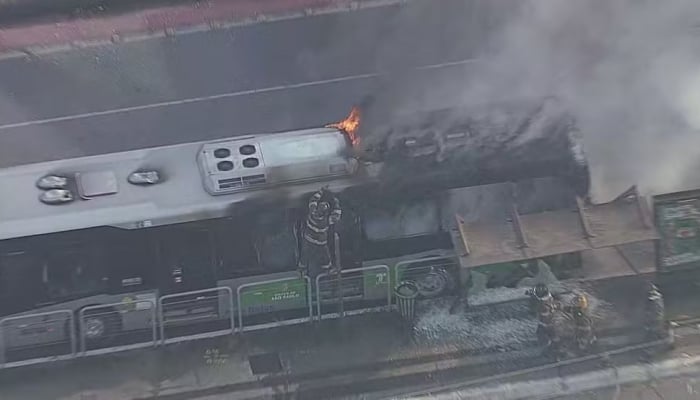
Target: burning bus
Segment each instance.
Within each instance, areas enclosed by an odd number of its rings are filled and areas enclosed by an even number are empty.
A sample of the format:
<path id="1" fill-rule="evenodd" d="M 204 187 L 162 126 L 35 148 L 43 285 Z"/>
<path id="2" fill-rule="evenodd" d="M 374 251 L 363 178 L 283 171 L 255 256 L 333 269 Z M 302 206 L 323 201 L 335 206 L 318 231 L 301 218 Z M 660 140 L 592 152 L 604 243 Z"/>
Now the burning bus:
<path id="1" fill-rule="evenodd" d="M 440 297 L 464 286 L 472 268 L 506 269 L 531 259 L 576 254 L 583 250 L 652 237 L 653 227 L 643 225 L 639 205 L 628 196 L 601 206 L 584 205 L 589 174 L 571 118 L 536 104 L 506 123 L 489 126 L 466 110 L 437 110 L 387 122 L 384 126 L 360 127 L 361 109 L 354 109 L 346 120 L 324 127 L 268 134 L 257 134 L 19 166 L 0 171 L 0 186 L 10 193 L 0 204 L 0 354 L 8 361 L 55 354 L 70 354 L 131 343 L 154 344 L 173 338 L 195 338 L 310 320 L 334 309 L 362 312 L 391 305 L 393 285 L 408 278 L 417 282 L 422 298 Z M 343 214 L 328 246 L 342 273 L 298 276 L 308 198 L 321 187 L 339 197 Z M 621 240 L 620 229 L 634 232 Z"/>

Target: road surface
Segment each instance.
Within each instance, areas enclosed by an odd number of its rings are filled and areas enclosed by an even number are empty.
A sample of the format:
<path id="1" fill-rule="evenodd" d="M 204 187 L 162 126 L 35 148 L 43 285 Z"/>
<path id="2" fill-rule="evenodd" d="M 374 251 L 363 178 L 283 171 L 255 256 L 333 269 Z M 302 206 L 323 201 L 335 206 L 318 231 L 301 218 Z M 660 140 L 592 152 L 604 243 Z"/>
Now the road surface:
<path id="1" fill-rule="evenodd" d="M 432 2 L 411 2 L 407 4 L 174 36 L 0 61 L 0 166 L 86 155 L 259 132 L 285 130 L 318 125 L 342 118 L 352 105 L 373 94 L 396 106 L 394 111 L 458 102 L 462 94 L 460 84 L 473 66 L 470 61 L 479 55 L 489 34 L 498 23 L 497 10 L 503 2 L 444 0 L 440 8 L 431 7 Z"/>

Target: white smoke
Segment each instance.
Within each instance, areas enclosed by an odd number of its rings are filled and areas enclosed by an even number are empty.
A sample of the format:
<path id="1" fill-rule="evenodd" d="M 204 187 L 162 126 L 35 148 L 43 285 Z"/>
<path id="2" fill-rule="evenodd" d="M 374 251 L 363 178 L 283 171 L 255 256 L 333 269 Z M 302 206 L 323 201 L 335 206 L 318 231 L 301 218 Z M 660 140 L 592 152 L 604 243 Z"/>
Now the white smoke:
<path id="1" fill-rule="evenodd" d="M 512 18 L 489 44 L 488 65 L 471 78 L 465 89 L 465 103 L 479 103 L 523 97 L 557 96 L 575 116 L 584 135 L 584 142 L 592 170 L 594 196 L 600 198 L 613 196 L 631 184 L 638 184 L 644 191 L 662 192 L 700 185 L 700 180 L 694 172 L 700 161 L 700 40 L 700 0 L 532 0 L 521 4 Z M 516 2 L 505 2 L 515 7 Z"/>

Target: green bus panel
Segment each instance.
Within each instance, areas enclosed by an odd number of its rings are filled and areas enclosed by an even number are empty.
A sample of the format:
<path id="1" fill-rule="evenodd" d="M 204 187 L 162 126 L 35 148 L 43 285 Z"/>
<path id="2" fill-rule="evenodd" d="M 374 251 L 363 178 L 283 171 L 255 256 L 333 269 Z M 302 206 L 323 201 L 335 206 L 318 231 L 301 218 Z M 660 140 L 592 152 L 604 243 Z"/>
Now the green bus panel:
<path id="1" fill-rule="evenodd" d="M 660 240 L 658 249 L 659 269 L 668 270 L 700 266 L 700 197 L 680 198 L 655 201 L 655 217 L 660 236 Z"/>
<path id="2" fill-rule="evenodd" d="M 375 269 L 363 272 L 364 292 L 364 297 L 370 299 L 386 297 L 387 291 L 387 285 L 391 285 L 391 274 L 385 269 Z"/>
<path id="3" fill-rule="evenodd" d="M 244 314 L 250 314 L 296 308 L 303 308 L 307 306 L 307 286 L 305 279 L 298 279 L 289 281 L 265 283 L 244 288 L 241 293 L 241 306 Z"/>

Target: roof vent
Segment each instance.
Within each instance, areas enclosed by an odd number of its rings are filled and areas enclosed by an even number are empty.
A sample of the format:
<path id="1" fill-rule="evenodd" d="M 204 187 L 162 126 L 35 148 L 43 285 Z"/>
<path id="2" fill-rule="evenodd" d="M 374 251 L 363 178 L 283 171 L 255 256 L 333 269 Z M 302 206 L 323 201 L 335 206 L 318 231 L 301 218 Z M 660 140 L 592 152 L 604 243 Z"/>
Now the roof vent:
<path id="1" fill-rule="evenodd" d="M 46 175 L 38 180 L 36 184 L 38 188 L 45 190 L 54 189 L 60 189 L 65 188 L 68 184 L 68 178 L 63 176 L 55 175 Z"/>
<path id="2" fill-rule="evenodd" d="M 127 179 L 129 183 L 136 185 L 151 185 L 159 183 L 161 180 L 160 175 L 158 171 L 152 170 L 136 171 L 130 174 Z"/>
<path id="3" fill-rule="evenodd" d="M 234 163 L 231 161 L 221 161 L 217 163 L 217 169 L 220 171 L 231 171 L 234 167 Z"/>
<path id="4" fill-rule="evenodd" d="M 114 194 L 118 193 L 118 186 L 115 174 L 111 171 L 96 171 L 92 172 L 86 172 L 76 173 L 75 176 L 77 187 L 81 198 L 86 199 L 91 199 L 95 197 Z"/>
<path id="5" fill-rule="evenodd" d="M 231 151 L 227 148 L 219 148 L 215 150 L 214 149 L 214 154 L 215 158 L 226 158 L 230 157 L 231 153 Z"/>
<path id="6" fill-rule="evenodd" d="M 72 193 L 68 190 L 62 189 L 50 189 L 40 194 L 39 199 L 43 203 L 51 205 L 68 203 L 74 200 Z"/>
<path id="7" fill-rule="evenodd" d="M 254 157 L 250 157 L 245 159 L 242 161 L 243 166 L 247 168 L 254 168 L 258 167 L 260 163 L 258 159 Z"/>
<path id="8" fill-rule="evenodd" d="M 239 151 L 241 155 L 251 155 L 256 153 L 256 149 L 254 145 L 247 144 L 239 147 Z"/>

